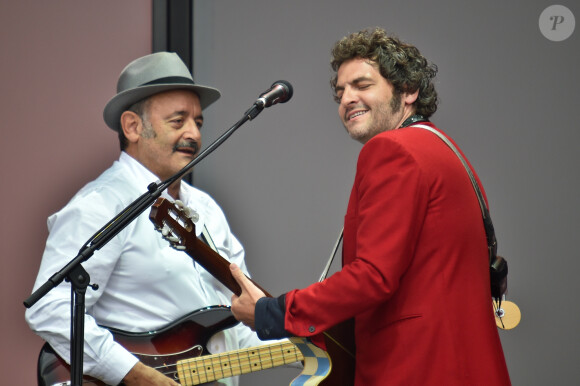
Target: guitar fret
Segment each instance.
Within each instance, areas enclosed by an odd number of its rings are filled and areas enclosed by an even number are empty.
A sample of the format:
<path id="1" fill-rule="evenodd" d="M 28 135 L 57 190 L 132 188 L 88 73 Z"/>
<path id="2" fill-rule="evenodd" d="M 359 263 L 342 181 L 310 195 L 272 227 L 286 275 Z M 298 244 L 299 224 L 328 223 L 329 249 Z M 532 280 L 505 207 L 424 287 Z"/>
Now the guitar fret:
<path id="1" fill-rule="evenodd" d="M 249 359 L 248 354 L 248 350 L 246 349 L 242 349 L 244 350 L 238 350 L 237 354 L 238 358 L 239 364 L 240 373 L 243 374 L 250 372 L 251 372 L 251 368 Z"/>
<path id="2" fill-rule="evenodd" d="M 230 377 L 234 375 L 232 372 L 232 368 L 228 353 L 226 353 L 220 356 L 221 360 L 219 364 L 220 364 L 220 368 L 222 372 L 224 378 Z"/>
<path id="3" fill-rule="evenodd" d="M 249 350 L 249 360 L 251 367 L 251 371 L 257 371 L 262 369 L 261 366 L 260 350 L 254 350 Z"/>
<path id="4" fill-rule="evenodd" d="M 179 379 L 184 379 L 189 378 L 189 374 L 191 374 L 195 372 L 196 371 L 192 372 L 190 364 L 190 362 L 185 363 L 185 365 L 178 365 L 177 367 Z M 186 367 L 187 367 L 187 369 L 183 368 Z"/>
<path id="5" fill-rule="evenodd" d="M 228 354 L 229 357 L 234 356 L 235 364 L 232 360 L 232 367 L 233 375 L 241 375 L 242 373 L 241 369 L 241 365 L 240 361 L 239 352 L 235 352 L 232 354 Z"/>
<path id="6" fill-rule="evenodd" d="M 204 363 L 203 369 L 203 373 L 205 376 L 202 380 L 205 382 L 214 381 L 216 377 L 211 377 L 216 375 L 213 371 L 212 366 L 212 361 L 210 357 L 208 356 L 204 356 L 203 359 L 203 365 Z"/>
<path id="7" fill-rule="evenodd" d="M 275 365 L 275 358 L 279 357 L 276 355 L 271 355 L 273 354 L 272 350 L 269 350 L 269 359 L 272 366 L 273 368 Z"/>
<path id="8" fill-rule="evenodd" d="M 221 364 L 220 357 L 215 358 L 211 359 L 212 369 L 211 371 L 214 376 L 213 380 L 222 378 L 226 377 L 220 365 Z"/>

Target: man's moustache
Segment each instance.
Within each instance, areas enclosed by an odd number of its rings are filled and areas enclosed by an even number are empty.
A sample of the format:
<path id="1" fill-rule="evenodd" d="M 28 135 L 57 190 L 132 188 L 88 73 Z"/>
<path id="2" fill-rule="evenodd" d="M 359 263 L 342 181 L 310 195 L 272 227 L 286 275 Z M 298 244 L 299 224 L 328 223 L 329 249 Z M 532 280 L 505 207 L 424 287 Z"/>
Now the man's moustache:
<path id="1" fill-rule="evenodd" d="M 184 142 L 178 143 L 174 146 L 173 151 L 175 152 L 179 150 L 181 148 L 192 148 L 195 155 L 196 153 L 197 155 L 199 148 L 199 144 L 198 146 L 197 142 L 192 141 L 190 142 Z"/>

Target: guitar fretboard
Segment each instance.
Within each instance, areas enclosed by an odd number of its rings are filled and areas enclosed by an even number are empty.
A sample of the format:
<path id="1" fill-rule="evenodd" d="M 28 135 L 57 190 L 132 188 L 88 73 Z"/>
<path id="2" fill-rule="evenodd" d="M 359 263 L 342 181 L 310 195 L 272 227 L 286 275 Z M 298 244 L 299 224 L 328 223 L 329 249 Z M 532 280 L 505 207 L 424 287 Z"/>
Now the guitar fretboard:
<path id="1" fill-rule="evenodd" d="M 197 358 L 184 360 L 177 362 L 177 368 L 180 384 L 186 386 L 196 385 L 220 379 L 275 367 L 300 361 L 304 359 L 302 354 L 294 344 L 288 341 L 281 342 L 267 345 L 232 351 L 226 353 L 209 355 Z"/>

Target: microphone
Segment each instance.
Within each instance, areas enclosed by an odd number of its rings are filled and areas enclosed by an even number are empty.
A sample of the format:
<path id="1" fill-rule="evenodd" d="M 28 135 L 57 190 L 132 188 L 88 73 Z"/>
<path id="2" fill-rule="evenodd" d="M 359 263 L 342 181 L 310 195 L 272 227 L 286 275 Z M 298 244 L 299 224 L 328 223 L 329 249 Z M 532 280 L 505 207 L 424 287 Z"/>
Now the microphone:
<path id="1" fill-rule="evenodd" d="M 255 104 L 262 108 L 269 107 L 275 104 L 280 103 L 284 103 L 291 99 L 293 93 L 293 89 L 292 85 L 288 82 L 284 80 L 280 80 L 273 83 L 270 89 L 261 94 L 257 100 L 256 100 Z"/>

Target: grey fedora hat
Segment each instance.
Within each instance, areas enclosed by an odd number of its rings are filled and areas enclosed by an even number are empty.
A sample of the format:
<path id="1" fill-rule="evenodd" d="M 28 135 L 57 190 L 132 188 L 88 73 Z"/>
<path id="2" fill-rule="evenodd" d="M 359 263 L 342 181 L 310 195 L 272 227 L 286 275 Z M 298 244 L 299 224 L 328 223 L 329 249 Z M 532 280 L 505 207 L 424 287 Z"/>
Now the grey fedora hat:
<path id="1" fill-rule="evenodd" d="M 195 84 L 188 68 L 175 52 L 159 52 L 139 58 L 128 64 L 120 74 L 117 85 L 117 93 L 106 105 L 103 114 L 105 123 L 112 129 L 116 131 L 121 131 L 120 118 L 122 113 L 135 103 L 145 98 L 161 92 L 177 89 L 186 89 L 194 91 L 199 97 L 201 108 L 204 109 L 221 97 L 219 90 L 211 87 Z"/>

